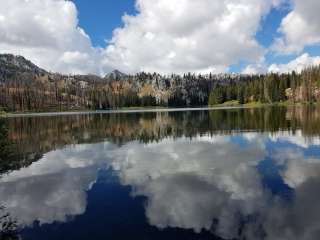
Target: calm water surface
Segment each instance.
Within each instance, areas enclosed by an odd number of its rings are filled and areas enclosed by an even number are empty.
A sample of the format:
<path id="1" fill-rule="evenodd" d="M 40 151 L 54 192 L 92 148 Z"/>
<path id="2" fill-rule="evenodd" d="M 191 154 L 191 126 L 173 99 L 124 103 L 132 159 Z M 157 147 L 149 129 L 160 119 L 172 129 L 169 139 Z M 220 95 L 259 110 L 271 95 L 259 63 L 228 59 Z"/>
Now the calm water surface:
<path id="1" fill-rule="evenodd" d="M 316 107 L 301 107 L 279 108 L 240 109 L 168 112 L 89 114 L 62 116 L 45 116 L 9 118 L 0 120 L 0 239 L 42 240 L 47 239 L 122 239 L 238 239 L 320 239 L 320 109 Z"/>

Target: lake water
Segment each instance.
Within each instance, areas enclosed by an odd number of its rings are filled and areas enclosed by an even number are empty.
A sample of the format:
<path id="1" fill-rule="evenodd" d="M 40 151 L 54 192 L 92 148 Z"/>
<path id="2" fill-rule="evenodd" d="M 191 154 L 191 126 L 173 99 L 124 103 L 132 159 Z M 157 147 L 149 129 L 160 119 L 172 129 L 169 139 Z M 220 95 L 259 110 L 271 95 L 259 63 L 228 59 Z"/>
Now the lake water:
<path id="1" fill-rule="evenodd" d="M 271 107 L 267 108 L 165 112 L 84 114 L 63 116 L 30 116 L 9 118 L 0 120 L 0 215 L 1 239 L 45 240 L 70 239 L 80 240 L 85 239 L 181 239 L 185 240 L 206 239 L 320 239 L 320 107 Z"/>

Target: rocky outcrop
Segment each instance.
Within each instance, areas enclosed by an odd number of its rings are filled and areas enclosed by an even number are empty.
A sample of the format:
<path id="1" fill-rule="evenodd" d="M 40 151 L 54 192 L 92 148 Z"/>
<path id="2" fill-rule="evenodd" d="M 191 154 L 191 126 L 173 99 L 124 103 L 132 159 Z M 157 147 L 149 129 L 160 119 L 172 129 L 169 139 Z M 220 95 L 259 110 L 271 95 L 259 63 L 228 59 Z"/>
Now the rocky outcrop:
<path id="1" fill-rule="evenodd" d="M 285 94 L 288 100 L 292 102 L 304 102 L 308 101 L 305 99 L 308 99 L 310 103 L 311 102 L 320 101 L 320 88 L 315 85 L 311 86 L 312 87 L 307 88 L 304 86 L 300 86 L 295 89 L 290 88 L 286 89 Z"/>

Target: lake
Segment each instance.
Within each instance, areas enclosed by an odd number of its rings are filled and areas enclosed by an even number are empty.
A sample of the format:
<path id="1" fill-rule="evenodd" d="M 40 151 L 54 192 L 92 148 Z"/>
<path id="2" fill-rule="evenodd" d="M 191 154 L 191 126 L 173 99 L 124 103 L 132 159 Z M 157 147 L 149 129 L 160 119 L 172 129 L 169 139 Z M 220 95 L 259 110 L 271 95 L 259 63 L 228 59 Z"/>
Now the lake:
<path id="1" fill-rule="evenodd" d="M 133 112 L 35 116 L 21 116 L 0 119 L 0 239 L 46 240 L 61 239 L 91 240 L 106 239 L 202 239 L 318 239 L 320 235 L 320 108 L 315 106 L 303 107 L 273 107 L 246 109 L 232 109 L 185 111 Z"/>

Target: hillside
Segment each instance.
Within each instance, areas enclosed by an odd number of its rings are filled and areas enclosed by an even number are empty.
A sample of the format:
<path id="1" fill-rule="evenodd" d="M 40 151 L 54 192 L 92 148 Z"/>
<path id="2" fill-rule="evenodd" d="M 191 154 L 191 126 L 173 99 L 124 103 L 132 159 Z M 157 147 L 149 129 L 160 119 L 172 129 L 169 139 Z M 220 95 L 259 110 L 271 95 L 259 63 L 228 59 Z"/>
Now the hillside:
<path id="1" fill-rule="evenodd" d="M 167 76 L 156 73 L 146 73 L 142 72 L 134 75 L 128 75 L 115 70 L 104 77 L 93 75 L 65 75 L 57 73 L 52 73 L 40 68 L 23 57 L 3 53 L 0 57 L 0 107 L 6 111 L 53 111 L 83 109 L 106 109 L 124 107 L 157 106 L 174 107 L 214 105 L 230 101 L 238 102 L 242 104 L 253 102 L 271 103 L 284 101 L 301 102 L 307 101 L 312 102 L 320 100 L 320 67 L 314 67 L 306 69 L 300 74 L 293 73 L 287 74 L 251 75 L 231 74 L 216 74 L 198 75 L 189 73 L 182 75 L 171 75 Z"/>
<path id="2" fill-rule="evenodd" d="M 241 76 L 236 74 L 210 75 L 203 76 L 194 74 L 163 76 L 159 74 L 140 73 L 135 75 L 127 75 L 116 70 L 107 75 L 103 78 L 95 75 L 65 75 L 57 73 L 51 73 L 40 68 L 23 57 L 6 54 L 0 56 L 0 77 L 1 89 L 0 103 L 1 107 L 8 111 L 41 111 L 75 109 L 102 109 L 135 106 L 152 106 L 156 105 L 167 106 L 194 106 L 207 105 L 209 94 L 216 84 L 228 84 L 239 81 Z"/>
<path id="3" fill-rule="evenodd" d="M 4 54 L 0 55 L 0 82 L 4 82 L 17 80 L 18 79 L 22 80 L 27 81 L 33 80 L 47 74 L 47 72 L 21 56 L 16 56 L 9 54 Z"/>

